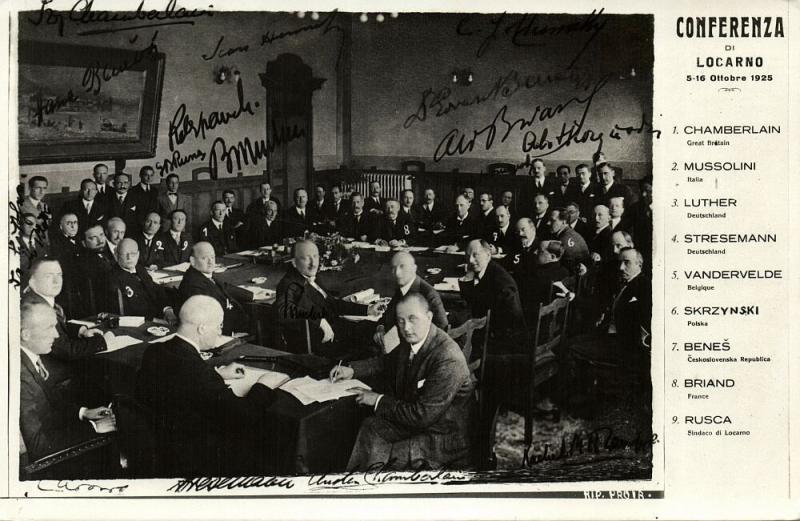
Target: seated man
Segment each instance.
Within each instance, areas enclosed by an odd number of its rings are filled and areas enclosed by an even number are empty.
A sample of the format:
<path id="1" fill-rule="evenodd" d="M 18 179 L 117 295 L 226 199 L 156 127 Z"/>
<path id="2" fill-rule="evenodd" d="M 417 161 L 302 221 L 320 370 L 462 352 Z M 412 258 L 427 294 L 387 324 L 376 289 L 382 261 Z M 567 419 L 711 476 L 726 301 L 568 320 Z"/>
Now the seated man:
<path id="1" fill-rule="evenodd" d="M 444 228 L 445 212 L 441 205 L 436 203 L 436 195 L 433 189 L 429 188 L 423 192 L 423 203 L 420 209 L 420 217 L 417 223 L 419 229 L 427 231 L 440 230 Z"/>
<path id="2" fill-rule="evenodd" d="M 413 222 L 409 216 L 400 210 L 400 203 L 394 199 L 390 199 L 386 202 L 385 213 L 379 219 L 376 244 L 383 246 L 387 245 L 393 247 L 406 246 L 412 239 L 414 230 L 414 226 Z"/>
<path id="3" fill-rule="evenodd" d="M 401 338 L 401 344 L 388 355 L 351 363 L 352 367 L 335 367 L 331 372 L 331 379 L 341 379 L 374 377 L 378 392 L 358 390 L 357 403 L 373 408 L 374 415 L 366 419 L 362 424 L 347 467 L 348 471 L 363 471 L 375 464 L 382 464 L 384 469 L 461 469 L 469 452 L 469 424 L 473 385 L 467 363 L 457 343 L 444 332 L 431 323 L 433 316 L 424 297 L 410 292 L 397 303 L 396 318 Z"/>
<path id="4" fill-rule="evenodd" d="M 365 201 L 364 210 L 372 214 L 378 214 L 382 213 L 386 203 L 386 199 L 381 196 L 382 188 L 380 182 L 374 181 L 369 184 L 370 195 Z"/>
<path id="5" fill-rule="evenodd" d="M 315 186 L 314 195 L 314 200 L 307 204 L 307 210 L 312 230 L 322 233 L 330 231 L 328 224 L 331 219 L 329 212 L 329 205 L 326 196 L 326 191 L 323 185 L 319 184 Z"/>
<path id="6" fill-rule="evenodd" d="M 77 236 L 79 228 L 79 218 L 73 213 L 66 213 L 61 216 L 58 230 L 49 230 L 48 234 L 50 238 L 50 250 L 49 257 L 58 260 L 62 268 L 64 279 L 63 290 L 56 301 L 64 308 L 67 315 L 71 317 L 77 316 L 83 309 L 80 300 L 79 282 L 80 278 L 79 272 L 76 262 L 81 246 Z"/>
<path id="7" fill-rule="evenodd" d="M 64 213 L 59 220 L 59 226 L 57 230 L 49 229 L 48 234 L 50 249 L 50 255 L 59 257 L 59 259 L 68 259 L 77 254 L 80 248 L 77 236 L 79 225 L 78 217 L 73 213 Z"/>
<path id="8" fill-rule="evenodd" d="M 516 283 L 521 294 L 528 294 L 529 280 L 538 265 L 538 245 L 540 241 L 538 240 L 535 227 L 530 218 L 524 217 L 517 221 L 516 227 L 517 240 L 508 256 L 501 261 L 506 270 L 512 275 Z"/>
<path id="9" fill-rule="evenodd" d="M 172 306 L 178 297 L 175 289 L 155 284 L 146 269 L 137 262 L 140 255 L 137 242 L 131 239 L 124 239 L 118 249 L 118 264 L 114 267 L 109 275 L 108 293 L 107 300 L 110 304 L 110 311 L 117 314 L 131 316 L 143 316 L 148 320 L 155 318 L 162 318 L 172 325 L 177 324 L 177 318 Z"/>
<path id="10" fill-rule="evenodd" d="M 249 247 L 254 248 L 281 243 L 284 237 L 283 223 L 278 218 L 278 206 L 274 201 L 270 200 L 266 203 L 266 211 L 264 215 L 255 215 L 251 220 L 249 226 L 248 233 L 250 240 Z"/>
<path id="11" fill-rule="evenodd" d="M 542 241 L 538 248 L 538 266 L 533 270 L 525 292 L 522 296 L 523 307 L 529 312 L 530 317 L 537 316 L 539 304 L 550 304 L 550 294 L 555 294 L 552 286 L 554 282 L 561 281 L 570 276 L 570 271 L 561 263 L 564 250 L 562 245 L 558 240 Z M 575 288 L 567 288 L 573 290 Z"/>
<path id="12" fill-rule="evenodd" d="M 358 192 L 353 192 L 350 197 L 351 207 L 351 212 L 344 217 L 338 224 L 340 232 L 343 236 L 353 238 L 358 241 L 367 242 L 372 242 L 375 240 L 376 228 L 376 219 L 373 213 L 364 210 L 364 197 Z"/>
<path id="13" fill-rule="evenodd" d="M 114 339 L 114 334 L 110 332 L 104 333 L 98 329 L 90 329 L 83 325 L 78 325 L 67 322 L 62 307 L 54 301 L 62 290 L 63 278 L 61 267 L 57 259 L 36 259 L 32 267 L 28 288 L 23 293 L 21 299 L 21 305 L 32 304 L 45 304 L 54 310 L 57 318 L 56 328 L 58 334 L 52 346 L 52 356 L 62 360 L 74 360 L 86 358 L 98 352 L 106 350 L 108 342 Z"/>
<path id="14" fill-rule="evenodd" d="M 191 252 L 192 239 L 189 233 L 185 231 L 187 217 L 184 210 L 179 209 L 171 212 L 169 216 L 170 225 L 168 230 L 161 233 L 156 240 L 157 249 L 159 244 L 162 249 L 156 263 L 160 268 L 168 266 L 173 266 L 181 263 L 188 262 Z"/>
<path id="15" fill-rule="evenodd" d="M 497 222 L 495 214 L 495 208 L 493 202 L 493 195 L 488 192 L 481 192 L 479 198 L 479 218 L 480 226 L 482 231 L 481 236 L 486 236 L 493 229 Z"/>
<path id="16" fill-rule="evenodd" d="M 376 344 L 385 348 L 383 336 L 396 325 L 396 315 L 395 311 L 398 303 L 404 296 L 410 293 L 418 293 L 425 298 L 433 315 L 433 323 L 439 328 L 446 331 L 450 328 L 446 312 L 440 296 L 432 286 L 417 275 L 417 267 L 415 259 L 410 253 L 401 251 L 395 254 L 390 262 L 397 288 L 386 310 L 377 327 L 373 338 Z"/>
<path id="17" fill-rule="evenodd" d="M 560 262 L 572 273 L 576 273 L 580 264 L 587 264 L 589 259 L 589 249 L 584 239 L 574 230 L 567 223 L 567 213 L 565 209 L 559 208 L 555 208 L 550 211 L 549 222 L 550 220 L 550 237 L 560 242 L 563 248 L 563 255 Z"/>
<path id="18" fill-rule="evenodd" d="M 459 282 L 461 295 L 470 307 L 472 316 L 477 319 L 486 316 L 487 311 L 491 310 L 490 330 L 491 346 L 493 352 L 517 352 L 526 348 L 525 339 L 527 332 L 518 287 L 511 275 L 497 263 L 491 259 L 490 245 L 481 239 L 471 240 L 467 247 L 467 273 Z"/>
<path id="19" fill-rule="evenodd" d="M 139 265 L 151 270 L 156 270 L 159 266 L 159 259 L 163 255 L 164 249 L 163 243 L 157 240 L 157 236 L 160 232 L 161 226 L 161 218 L 157 212 L 149 212 L 146 217 L 142 228 L 142 232 L 135 235 L 135 241 L 139 247 L 137 249 L 138 253 Z M 119 261 L 119 251 L 116 256 Z"/>
<path id="20" fill-rule="evenodd" d="M 211 219 L 199 228 L 199 234 L 200 240 L 208 242 L 212 245 L 217 256 L 221 256 L 238 251 L 238 247 L 236 241 L 235 233 L 230 221 L 225 220 L 226 205 L 220 201 L 215 201 L 211 207 Z"/>
<path id="21" fill-rule="evenodd" d="M 461 250 L 471 240 L 480 236 L 481 229 L 479 221 L 470 212 L 470 203 L 466 196 L 460 194 L 456 199 L 456 211 L 445 224 L 445 231 L 441 235 L 442 244 L 456 244 Z"/>
<path id="22" fill-rule="evenodd" d="M 258 218 L 259 216 L 263 217 L 265 215 L 268 201 L 274 201 L 278 207 L 279 214 L 280 212 L 280 203 L 277 198 L 272 196 L 272 189 L 269 182 L 261 182 L 259 189 L 261 197 L 254 200 L 249 204 L 246 210 L 246 215 L 248 222 Z"/>
<path id="23" fill-rule="evenodd" d="M 202 241 L 193 246 L 189 261 L 191 266 L 185 273 L 178 289 L 178 301 L 179 307 L 191 297 L 197 295 L 203 295 L 211 297 L 218 301 L 224 312 L 223 333 L 227 335 L 245 332 L 249 329 L 249 315 L 239 303 L 229 295 L 222 284 L 214 278 L 213 273 L 216 266 L 216 260 L 214 249 L 210 243 Z"/>
<path id="24" fill-rule="evenodd" d="M 116 257 L 116 249 L 122 240 L 126 235 L 127 229 L 124 221 L 118 217 L 114 217 L 109 219 L 106 225 L 105 236 L 106 240 L 105 243 L 105 247 L 108 253 L 115 259 Z"/>
<path id="25" fill-rule="evenodd" d="M 625 199 L 621 196 L 617 196 L 609 198 L 609 211 L 611 219 L 609 226 L 613 232 L 620 231 L 625 231 L 630 232 L 632 229 L 632 224 L 628 218 L 625 206 Z"/>
<path id="26" fill-rule="evenodd" d="M 336 359 L 353 359 L 368 353 L 364 346 L 348 345 L 344 340 L 334 343 L 336 334 L 343 335 L 344 331 L 335 333 L 330 321 L 342 315 L 379 315 L 378 304 L 368 306 L 335 298 L 316 281 L 319 267 L 319 252 L 316 244 L 308 240 L 301 240 L 294 245 L 292 266 L 278 284 L 276 305 L 279 325 L 284 338 L 289 348 L 299 352 L 306 352 L 306 320 L 308 325 L 312 350 L 316 353 Z"/>
<path id="27" fill-rule="evenodd" d="M 616 180 L 616 170 L 611 164 L 604 162 L 597 165 L 597 169 L 601 179 L 601 184 L 597 191 L 597 197 L 596 204 L 601 204 L 606 206 L 610 206 L 610 199 L 614 197 L 623 197 L 625 204 L 630 205 L 636 201 L 630 188 Z"/>
<path id="28" fill-rule="evenodd" d="M 287 210 L 284 217 L 285 231 L 289 236 L 299 236 L 303 235 L 305 231 L 311 231 L 313 225 L 307 204 L 308 204 L 308 195 L 305 189 L 299 188 L 294 191 L 294 205 Z"/>
<path id="29" fill-rule="evenodd" d="M 496 221 L 493 227 L 490 228 L 486 236 L 487 243 L 488 241 L 492 249 L 492 253 L 506 254 L 510 253 L 513 248 L 514 242 L 514 235 L 513 231 L 510 227 L 510 214 L 507 207 L 501 205 L 494 210 L 494 214 Z"/>
<path id="30" fill-rule="evenodd" d="M 537 234 L 541 237 L 549 236 L 548 210 L 549 208 L 549 200 L 546 194 L 535 194 L 533 213 L 531 218 L 536 228 Z"/>
<path id="31" fill-rule="evenodd" d="M 264 456 L 270 443 L 264 439 L 269 433 L 265 420 L 265 410 L 274 398 L 274 393 L 266 384 L 263 376 L 252 386 L 245 397 L 237 397 L 224 380 L 242 378 L 246 369 L 237 363 L 216 368 L 204 362 L 201 353 L 215 347 L 223 321 L 223 310 L 214 298 L 198 295 L 187 299 L 180 311 L 180 323 L 176 336 L 166 343 L 150 345 L 144 353 L 137 378 L 136 394 L 138 399 L 152 410 L 157 447 L 160 477 L 224 476 L 262 475 L 271 472 L 271 462 Z"/>
<path id="32" fill-rule="evenodd" d="M 343 220 L 350 212 L 350 207 L 344 200 L 341 185 L 335 184 L 331 188 L 331 199 L 328 206 L 328 224 L 331 230 L 339 231 L 341 232 L 340 224 Z"/>
<path id="33" fill-rule="evenodd" d="M 95 434 L 88 420 L 109 420 L 113 424 L 113 415 L 109 407 L 99 406 L 91 409 L 79 406 L 79 398 L 72 387 L 56 384 L 50 376 L 50 371 L 42 357 L 50 353 L 54 342 L 60 335 L 55 311 L 50 305 L 42 303 L 27 303 L 22 305 L 20 316 L 20 417 L 19 428 L 31 462 L 92 438 Z M 97 396 L 92 399 L 87 396 L 82 399 L 91 400 L 94 406 L 103 402 Z"/>
<path id="34" fill-rule="evenodd" d="M 415 198 L 414 191 L 410 189 L 406 189 L 402 191 L 401 206 L 401 213 L 405 213 L 410 219 L 416 230 L 422 217 L 422 213 L 419 205 L 415 203 Z"/>
<path id="35" fill-rule="evenodd" d="M 237 241 L 241 243 L 243 238 L 242 235 L 246 229 L 246 217 L 244 211 L 234 206 L 236 201 L 236 195 L 234 191 L 227 189 L 223 191 L 223 196 L 222 200 L 225 205 L 225 220 L 228 221 L 231 227 L 237 235 Z"/>
<path id="36" fill-rule="evenodd" d="M 105 235 L 101 226 L 97 225 L 87 228 L 84 232 L 83 244 L 84 250 L 78 256 L 76 261 L 80 272 L 79 290 L 86 309 L 84 314 L 90 315 L 110 310 L 106 298 L 106 292 L 108 275 L 116 262 L 107 245 Z"/>
<path id="37" fill-rule="evenodd" d="M 567 225 L 584 238 L 588 246 L 588 240 L 590 239 L 593 232 L 582 216 L 581 218 L 581 212 L 579 204 L 575 202 L 568 202 L 565 207 Z"/>

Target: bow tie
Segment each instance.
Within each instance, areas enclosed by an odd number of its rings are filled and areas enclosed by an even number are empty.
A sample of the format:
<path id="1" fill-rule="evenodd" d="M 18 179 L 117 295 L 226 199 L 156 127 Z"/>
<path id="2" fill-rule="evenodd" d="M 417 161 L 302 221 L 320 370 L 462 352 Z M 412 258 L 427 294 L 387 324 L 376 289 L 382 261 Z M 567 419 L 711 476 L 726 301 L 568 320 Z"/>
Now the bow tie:
<path id="1" fill-rule="evenodd" d="M 176 196 L 176 198 L 178 194 L 175 192 L 170 192 L 167 194 L 169 197 Z"/>

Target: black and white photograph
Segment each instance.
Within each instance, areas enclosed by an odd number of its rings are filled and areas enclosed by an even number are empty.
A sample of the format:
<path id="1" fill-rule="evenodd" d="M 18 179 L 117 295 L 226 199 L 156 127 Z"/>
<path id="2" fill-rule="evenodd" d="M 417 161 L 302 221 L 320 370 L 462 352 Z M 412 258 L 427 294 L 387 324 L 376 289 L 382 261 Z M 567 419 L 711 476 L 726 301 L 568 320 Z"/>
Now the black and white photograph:
<path id="1" fill-rule="evenodd" d="M 653 170 L 653 146 L 668 129 L 654 122 L 654 15 L 617 14 L 602 7 L 562 15 L 557 5 L 521 4 L 519 12 L 244 11 L 227 2 L 199 8 L 154 1 L 120 12 L 108 1 L 42 2 L 17 15 L 11 39 L 17 62 L 10 97 L 15 109 L 18 183 L 9 208 L 9 388 L 20 395 L 10 412 L 15 478 L 43 497 L 86 483 L 85 493 L 162 496 L 192 493 L 266 495 L 390 494 L 400 485 L 407 494 L 481 492 L 475 485 L 609 483 L 660 492 L 652 483 L 663 442 L 654 426 L 652 359 L 663 357 L 653 342 L 654 199 L 668 173 Z"/>

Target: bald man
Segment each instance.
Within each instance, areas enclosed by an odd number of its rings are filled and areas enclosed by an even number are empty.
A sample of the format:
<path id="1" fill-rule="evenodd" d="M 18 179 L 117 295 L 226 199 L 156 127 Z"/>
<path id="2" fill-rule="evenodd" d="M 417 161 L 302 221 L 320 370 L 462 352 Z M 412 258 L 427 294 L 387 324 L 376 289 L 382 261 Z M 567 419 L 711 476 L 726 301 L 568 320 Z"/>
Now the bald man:
<path id="1" fill-rule="evenodd" d="M 216 346 L 225 315 L 217 300 L 207 296 L 198 295 L 188 298 L 181 308 L 177 333 L 169 342 L 150 345 L 144 353 L 137 377 L 136 396 L 152 410 L 157 444 L 158 477 L 232 476 L 261 475 L 275 471 L 270 460 L 264 458 L 270 445 L 268 425 L 265 419 L 266 407 L 276 398 L 264 377 L 257 380 L 245 397 L 237 397 L 224 381 L 244 377 L 249 369 L 237 364 L 216 367 L 204 361 L 202 353 Z"/>
<path id="2" fill-rule="evenodd" d="M 91 409 L 78 406 L 81 399 L 99 405 L 105 397 L 95 396 L 78 396 L 76 389 L 63 384 L 55 385 L 48 366 L 43 357 L 51 352 L 54 341 L 59 337 L 58 320 L 54 309 L 47 304 L 37 303 L 22 304 L 20 316 L 20 431 L 28 453 L 29 460 L 33 461 L 94 437 L 95 433 L 86 420 L 109 419 L 113 424 L 113 415 L 108 407 L 99 406 Z M 60 478 L 74 478 L 75 469 L 69 470 L 62 468 Z"/>
<path id="3" fill-rule="evenodd" d="M 239 302 L 229 295 L 222 284 L 213 277 L 216 264 L 216 255 L 213 247 L 209 242 L 201 241 L 194 245 L 189 259 L 190 267 L 185 273 L 178 289 L 178 308 L 191 297 L 197 295 L 203 295 L 215 298 L 224 311 L 225 317 L 223 325 L 223 333 L 227 335 L 247 332 L 249 328 L 249 315 Z"/>
<path id="4" fill-rule="evenodd" d="M 376 344 L 385 348 L 382 337 L 396 325 L 396 308 L 399 301 L 406 295 L 410 293 L 418 293 L 424 297 L 432 314 L 433 323 L 442 330 L 447 331 L 449 327 L 448 319 L 441 297 L 431 285 L 417 275 L 417 265 L 413 256 L 407 252 L 397 252 L 391 260 L 391 268 L 396 287 L 394 295 L 378 325 L 373 337 Z"/>
<path id="5" fill-rule="evenodd" d="M 377 315 L 379 310 L 376 304 L 368 306 L 337 298 L 321 285 L 317 278 L 319 267 L 319 252 L 316 244 L 308 240 L 301 240 L 294 245 L 292 265 L 278 284 L 276 305 L 280 330 L 290 350 L 296 352 L 306 352 L 306 322 L 308 326 L 312 349 L 315 353 L 334 359 L 348 359 L 363 358 L 372 354 L 371 350 L 357 342 L 346 343 L 345 328 L 334 331 L 334 320 L 343 315 Z"/>
<path id="6" fill-rule="evenodd" d="M 147 320 L 162 319 L 171 325 L 177 324 L 177 317 L 173 309 L 178 296 L 177 291 L 173 288 L 168 288 L 154 283 L 148 272 L 139 262 L 140 253 L 137 242 L 131 239 L 123 239 L 118 248 L 118 262 L 109 275 L 108 292 L 107 300 L 110 304 L 110 311 L 121 315 L 134 316 L 144 316 Z"/>
<path id="7" fill-rule="evenodd" d="M 411 470 L 422 464 L 431 469 L 461 469 L 467 463 L 470 445 L 469 422 L 473 386 L 466 360 L 458 344 L 432 322 L 433 314 L 429 309 L 427 299 L 418 293 L 408 293 L 397 302 L 396 316 L 401 342 L 390 354 L 352 363 L 350 367 L 340 366 L 331 370 L 331 379 L 372 378 L 376 379 L 376 392 L 359 389 L 356 401 L 375 412 L 362 423 L 348 466 L 349 471 L 366 470 L 376 464 L 385 469 Z"/>

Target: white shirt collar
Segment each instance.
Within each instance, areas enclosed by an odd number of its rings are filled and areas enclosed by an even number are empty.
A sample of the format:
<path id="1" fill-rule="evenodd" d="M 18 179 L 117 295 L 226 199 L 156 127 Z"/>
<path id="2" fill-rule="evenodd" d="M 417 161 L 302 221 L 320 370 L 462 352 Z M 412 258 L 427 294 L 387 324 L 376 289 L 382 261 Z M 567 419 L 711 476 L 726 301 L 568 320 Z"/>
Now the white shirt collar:
<path id="1" fill-rule="evenodd" d="M 609 226 L 607 225 L 601 228 L 596 230 L 595 234 L 599 234 L 601 232 L 606 228 Z"/>
<path id="2" fill-rule="evenodd" d="M 478 275 L 478 276 L 479 279 L 483 279 L 484 276 L 487 268 L 488 268 L 488 262 L 486 266 Z"/>
<path id="3" fill-rule="evenodd" d="M 34 207 L 38 208 L 39 204 L 41 204 L 41 201 L 39 200 L 34 199 L 33 197 L 29 196 L 28 198 L 31 203 Z"/>
<path id="4" fill-rule="evenodd" d="M 412 353 L 416 356 L 423 345 L 427 339 L 427 338 L 430 333 L 430 327 L 429 329 L 422 341 L 419 342 L 410 346 L 411 348 Z"/>
<path id="5" fill-rule="evenodd" d="M 493 207 L 488 210 L 484 212 L 483 213 L 484 216 L 488 216 L 493 210 L 494 212 L 494 207 Z"/>
<path id="6" fill-rule="evenodd" d="M 203 272 L 199 272 L 203 275 L 210 280 L 214 281 L 213 280 L 213 271 L 212 274 L 207 274 Z"/>
<path id="7" fill-rule="evenodd" d="M 31 292 L 32 291 L 43 299 L 52 307 L 54 307 L 55 303 L 55 302 L 53 297 L 48 297 L 40 294 L 31 288 Z"/>
<path id="8" fill-rule="evenodd" d="M 223 222 L 215 220 L 217 219 L 212 218 L 212 223 L 214 223 L 215 227 L 220 228 L 222 227 L 223 223 Z"/>
<path id="9" fill-rule="evenodd" d="M 510 223 L 504 227 L 500 228 L 500 231 L 504 234 L 506 234 L 508 229 L 510 225 Z"/>
<path id="10" fill-rule="evenodd" d="M 34 367 L 36 367 L 40 359 L 40 355 L 34 353 L 29 350 L 23 346 L 20 346 L 21 350 L 28 358 Z"/>
<path id="11" fill-rule="evenodd" d="M 401 287 L 400 288 L 401 294 L 404 296 L 408 293 L 415 280 L 416 279 L 412 279 L 412 281 L 405 285 Z"/>
<path id="12" fill-rule="evenodd" d="M 182 232 L 175 231 L 171 229 L 170 228 L 170 233 L 174 240 L 179 240 L 181 233 Z"/>
<path id="13" fill-rule="evenodd" d="M 106 243 L 109 249 L 113 255 L 116 255 L 115 250 L 116 252 L 116 245 L 113 243 L 109 241 L 106 242 Z"/>
<path id="14" fill-rule="evenodd" d="M 196 343 L 182 335 L 176 333 L 176 337 L 181 339 L 192 346 L 198 353 L 198 354 L 202 354 L 202 350 L 198 347 Z"/>

